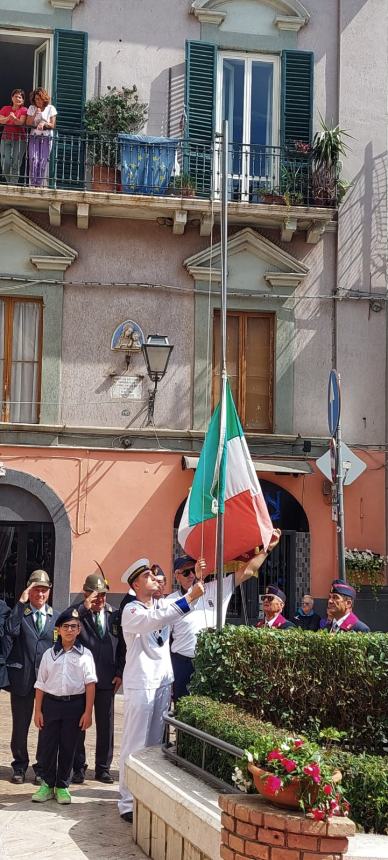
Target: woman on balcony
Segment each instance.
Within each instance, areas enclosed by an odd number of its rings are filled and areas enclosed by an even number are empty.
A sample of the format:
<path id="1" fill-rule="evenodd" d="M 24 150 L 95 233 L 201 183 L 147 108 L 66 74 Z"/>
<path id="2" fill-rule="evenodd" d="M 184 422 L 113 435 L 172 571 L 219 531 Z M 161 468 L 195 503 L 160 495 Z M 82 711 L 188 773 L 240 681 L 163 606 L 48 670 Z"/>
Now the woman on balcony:
<path id="1" fill-rule="evenodd" d="M 48 165 L 52 144 L 53 132 L 56 122 L 57 110 L 50 102 L 50 98 L 46 90 L 40 87 L 34 90 L 31 94 L 30 98 L 31 104 L 27 112 L 26 126 L 31 127 L 28 149 L 29 165 L 29 181 L 31 186 L 43 186 L 48 170 Z"/>
<path id="2" fill-rule="evenodd" d="M 11 94 L 11 105 L 7 105 L 1 108 L 0 113 L 0 124 L 3 128 L 0 146 L 0 155 L 2 172 L 7 184 L 18 184 L 20 172 L 21 163 L 25 154 L 26 146 L 26 132 L 24 127 L 26 122 L 27 109 L 24 105 L 25 99 L 25 92 L 21 89 L 14 89 Z"/>

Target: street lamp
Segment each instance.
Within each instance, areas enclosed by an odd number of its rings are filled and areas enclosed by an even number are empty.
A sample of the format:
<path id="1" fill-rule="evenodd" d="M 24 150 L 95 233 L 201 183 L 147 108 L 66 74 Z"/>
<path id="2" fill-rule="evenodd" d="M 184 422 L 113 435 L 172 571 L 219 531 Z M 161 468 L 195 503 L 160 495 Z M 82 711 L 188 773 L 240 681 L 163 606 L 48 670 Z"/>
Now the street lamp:
<path id="1" fill-rule="evenodd" d="M 147 336 L 147 340 L 142 346 L 142 350 L 147 370 L 148 376 L 154 384 L 153 390 L 149 391 L 148 400 L 148 407 L 147 426 L 153 423 L 155 402 L 157 387 L 159 382 L 164 376 L 166 372 L 173 346 L 169 344 L 168 337 L 157 334 Z"/>

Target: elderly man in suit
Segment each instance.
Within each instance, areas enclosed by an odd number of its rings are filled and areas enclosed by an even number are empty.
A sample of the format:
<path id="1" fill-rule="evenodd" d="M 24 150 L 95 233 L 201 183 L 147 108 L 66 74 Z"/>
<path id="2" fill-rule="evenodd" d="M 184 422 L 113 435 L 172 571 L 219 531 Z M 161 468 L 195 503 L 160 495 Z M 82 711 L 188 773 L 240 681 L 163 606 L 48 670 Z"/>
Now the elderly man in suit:
<path id="1" fill-rule="evenodd" d="M 286 602 L 286 594 L 277 586 L 272 585 L 267 586 L 263 601 L 264 620 L 258 622 L 257 628 L 266 627 L 284 630 L 294 628 L 295 625 L 284 617 L 282 613 Z"/>
<path id="2" fill-rule="evenodd" d="M 327 613 L 328 619 L 325 628 L 329 633 L 358 632 L 366 633 L 370 632 L 370 628 L 355 615 L 353 608 L 356 597 L 356 591 L 351 585 L 341 580 L 336 579 L 332 583 L 328 600 Z"/>
<path id="3" fill-rule="evenodd" d="M 102 573 L 88 575 L 83 586 L 84 601 L 77 605 L 81 624 L 79 639 L 81 643 L 91 651 L 96 665 L 97 681 L 95 693 L 94 708 L 96 727 L 95 780 L 111 785 L 113 781 L 110 771 L 113 754 L 114 724 L 114 696 L 121 685 L 125 659 L 117 648 L 119 627 L 118 612 L 109 605 L 106 598 L 109 585 Z M 83 732 L 77 747 L 74 762 L 73 783 L 81 785 L 84 781 L 86 768 L 85 733 Z"/>
<path id="4" fill-rule="evenodd" d="M 29 762 L 27 743 L 28 734 L 33 712 L 35 692 L 34 688 L 40 663 L 44 652 L 52 646 L 56 637 L 55 623 L 59 613 L 52 609 L 48 602 L 51 588 L 51 583 L 47 572 L 43 570 L 34 570 L 30 576 L 26 587 L 5 623 L 5 635 L 11 637 L 12 646 L 8 661 L 8 671 L 11 697 L 12 727 L 11 749 L 13 756 L 12 766 L 13 770 L 12 783 L 21 784 L 25 781 L 25 775 Z M 36 758 L 36 762 L 33 766 L 35 773 L 35 784 L 41 784 L 40 745 L 39 738 Z"/>

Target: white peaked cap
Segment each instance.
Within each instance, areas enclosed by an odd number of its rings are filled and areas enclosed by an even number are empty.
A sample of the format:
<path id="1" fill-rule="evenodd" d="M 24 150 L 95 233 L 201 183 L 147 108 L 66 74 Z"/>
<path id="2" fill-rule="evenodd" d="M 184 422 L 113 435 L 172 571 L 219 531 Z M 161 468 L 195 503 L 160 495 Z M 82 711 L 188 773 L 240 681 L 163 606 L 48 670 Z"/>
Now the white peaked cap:
<path id="1" fill-rule="evenodd" d="M 140 558 L 131 564 L 123 574 L 122 573 L 121 582 L 128 583 L 129 579 L 133 577 L 138 571 L 139 574 L 146 570 L 150 570 L 150 562 L 148 558 Z"/>

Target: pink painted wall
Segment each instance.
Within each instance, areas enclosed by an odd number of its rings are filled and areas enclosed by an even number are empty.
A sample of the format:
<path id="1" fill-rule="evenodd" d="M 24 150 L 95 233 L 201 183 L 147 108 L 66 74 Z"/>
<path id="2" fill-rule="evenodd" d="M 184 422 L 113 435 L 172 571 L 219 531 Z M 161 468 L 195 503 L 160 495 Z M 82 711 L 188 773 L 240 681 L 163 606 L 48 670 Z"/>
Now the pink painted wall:
<path id="1" fill-rule="evenodd" d="M 45 481 L 64 502 L 70 519 L 72 531 L 72 555 L 71 592 L 80 590 L 85 576 L 95 568 L 94 558 L 100 562 L 114 592 L 122 592 L 126 589 L 120 582 L 121 573 L 138 557 L 145 555 L 159 562 L 168 575 L 171 568 L 174 514 L 185 497 L 193 479 L 193 471 L 181 471 L 181 454 L 164 452 L 57 449 L 21 448 L 4 446 L 0 455 L 6 467 L 26 472 Z M 317 470 L 313 475 L 296 478 L 266 473 L 265 477 L 287 490 L 300 502 L 309 520 L 311 533 L 311 557 L 312 591 L 316 597 L 325 597 L 330 580 L 336 576 L 336 530 L 331 518 L 330 498 L 322 494 L 323 476 Z M 345 491 L 346 541 L 348 546 L 384 552 L 384 479 L 383 454 L 356 452 L 367 462 L 367 471 Z"/>

